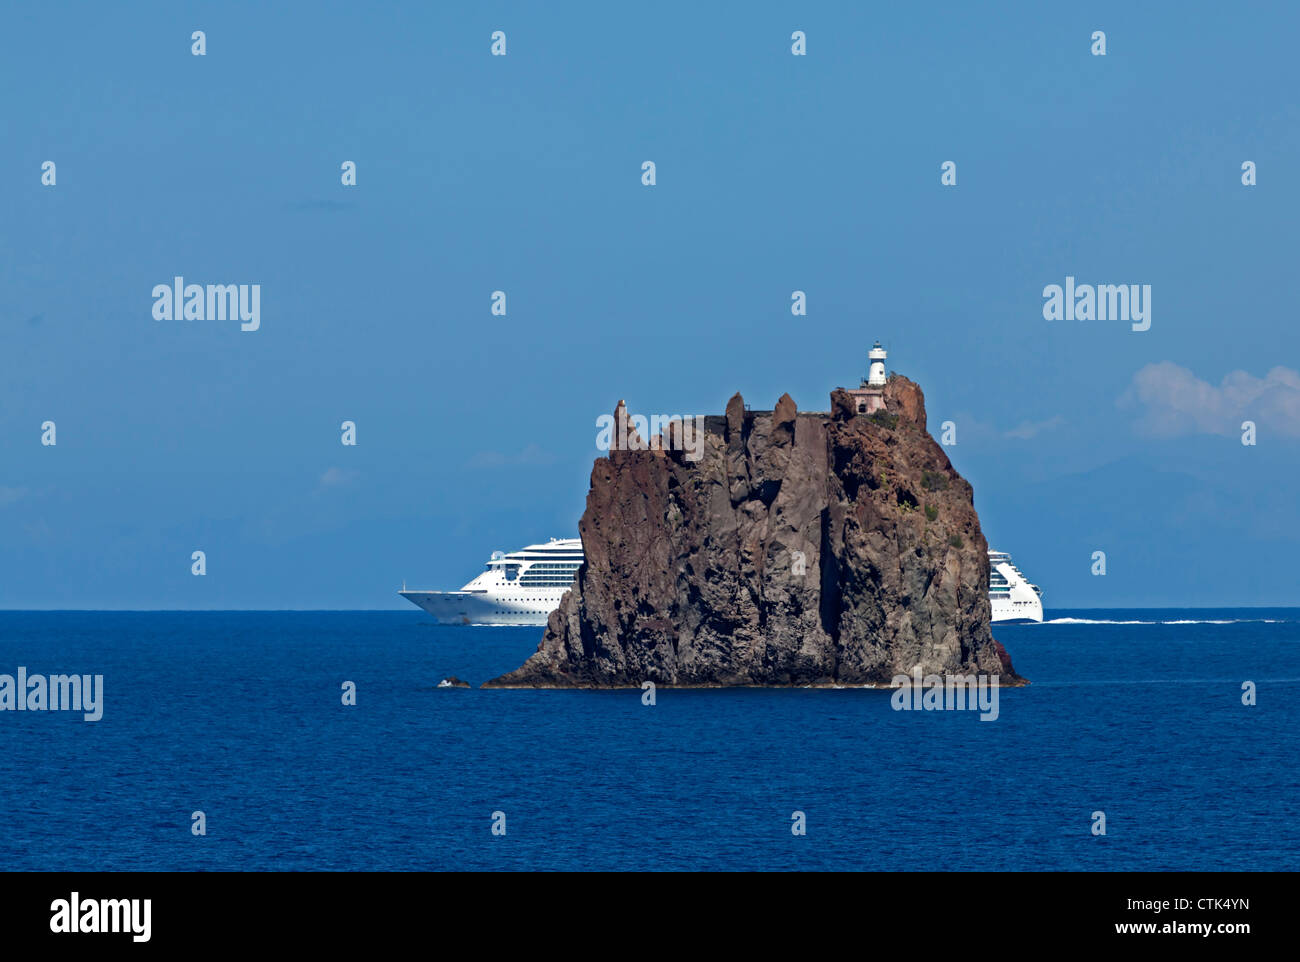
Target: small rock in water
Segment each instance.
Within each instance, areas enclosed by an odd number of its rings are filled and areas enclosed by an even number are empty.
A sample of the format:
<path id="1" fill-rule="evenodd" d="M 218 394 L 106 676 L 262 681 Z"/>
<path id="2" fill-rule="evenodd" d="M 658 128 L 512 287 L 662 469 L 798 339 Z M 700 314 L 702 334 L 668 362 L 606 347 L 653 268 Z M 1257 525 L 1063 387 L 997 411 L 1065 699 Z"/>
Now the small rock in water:
<path id="1" fill-rule="evenodd" d="M 470 688 L 469 684 L 455 676 L 449 676 L 438 683 L 436 688 Z"/>

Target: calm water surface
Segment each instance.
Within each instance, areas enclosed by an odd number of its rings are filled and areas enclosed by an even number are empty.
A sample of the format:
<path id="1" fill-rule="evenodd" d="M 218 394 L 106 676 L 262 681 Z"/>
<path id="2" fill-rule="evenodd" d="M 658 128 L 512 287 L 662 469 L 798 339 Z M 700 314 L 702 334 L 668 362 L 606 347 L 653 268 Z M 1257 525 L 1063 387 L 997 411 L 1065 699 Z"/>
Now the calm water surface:
<path id="1" fill-rule="evenodd" d="M 452 673 L 476 685 L 521 663 L 536 647 L 542 629 L 442 628 L 421 612 L 0 612 L 0 672 L 104 674 L 104 719 L 89 724 L 73 713 L 0 711 L 0 863 L 7 869 L 67 870 L 626 869 L 1030 869 L 1167 870 L 1300 868 L 1300 609 L 1051 611 L 1052 624 L 995 627 L 1031 688 L 1000 691 L 998 721 L 982 723 L 974 712 L 894 712 L 887 692 L 854 690 L 660 691 L 655 707 L 642 706 L 639 692 L 434 690 L 436 681 Z M 207 837 L 191 835 L 191 812 L 206 812 Z M 343 681 L 357 683 L 357 706 L 341 705 Z M 1242 706 L 1244 680 L 1258 684 L 1258 705 Z M 807 836 L 789 831 L 794 810 L 806 812 Z M 1106 813 L 1106 837 L 1089 832 L 1094 810 Z M 492 812 L 506 812 L 506 836 L 491 835 Z"/>

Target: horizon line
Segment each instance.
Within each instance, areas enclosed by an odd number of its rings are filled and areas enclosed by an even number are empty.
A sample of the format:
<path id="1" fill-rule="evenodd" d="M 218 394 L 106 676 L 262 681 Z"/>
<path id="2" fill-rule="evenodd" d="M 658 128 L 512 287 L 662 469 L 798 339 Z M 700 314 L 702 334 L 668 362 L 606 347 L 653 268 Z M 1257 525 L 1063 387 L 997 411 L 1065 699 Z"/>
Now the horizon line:
<path id="1" fill-rule="evenodd" d="M 408 609 L 400 607 L 382 608 L 93 608 L 24 608 L 0 606 L 0 613 L 271 613 L 275 612 L 294 613 L 341 613 L 384 612 L 423 615 L 428 614 L 417 608 Z M 1091 611 L 1158 611 L 1163 610 L 1202 611 L 1277 609 L 1300 610 L 1300 604 L 1248 604 L 1244 605 L 1207 605 L 1187 606 L 1183 605 L 1063 607 L 1045 610 L 1045 612 Z M 503 627 L 544 627 L 540 626 L 498 626 Z"/>

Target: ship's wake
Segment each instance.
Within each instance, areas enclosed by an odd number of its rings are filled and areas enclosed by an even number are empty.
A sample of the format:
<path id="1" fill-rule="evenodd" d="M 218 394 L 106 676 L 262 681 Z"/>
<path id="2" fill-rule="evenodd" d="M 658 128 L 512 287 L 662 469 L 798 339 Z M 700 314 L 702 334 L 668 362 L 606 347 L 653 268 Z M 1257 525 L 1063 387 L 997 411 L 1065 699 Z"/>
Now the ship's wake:
<path id="1" fill-rule="evenodd" d="M 1269 624 L 1286 623 L 1288 619 L 1203 619 L 1143 620 L 1117 620 L 1064 617 L 1044 620 L 1041 624 L 1046 625 L 1224 625 L 1258 623 Z"/>

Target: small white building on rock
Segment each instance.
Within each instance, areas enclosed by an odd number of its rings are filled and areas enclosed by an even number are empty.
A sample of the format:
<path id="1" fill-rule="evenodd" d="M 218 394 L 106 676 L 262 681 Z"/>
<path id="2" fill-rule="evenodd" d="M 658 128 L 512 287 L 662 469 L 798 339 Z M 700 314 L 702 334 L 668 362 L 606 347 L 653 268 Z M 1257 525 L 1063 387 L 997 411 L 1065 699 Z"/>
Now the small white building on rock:
<path id="1" fill-rule="evenodd" d="M 868 352 L 869 368 L 867 377 L 862 380 L 859 387 L 844 389 L 855 399 L 857 414 L 869 414 L 885 409 L 884 391 L 887 381 L 885 362 L 887 358 L 887 353 L 878 340 Z"/>

